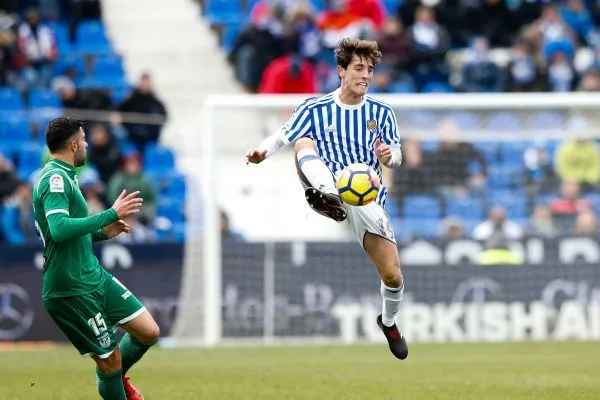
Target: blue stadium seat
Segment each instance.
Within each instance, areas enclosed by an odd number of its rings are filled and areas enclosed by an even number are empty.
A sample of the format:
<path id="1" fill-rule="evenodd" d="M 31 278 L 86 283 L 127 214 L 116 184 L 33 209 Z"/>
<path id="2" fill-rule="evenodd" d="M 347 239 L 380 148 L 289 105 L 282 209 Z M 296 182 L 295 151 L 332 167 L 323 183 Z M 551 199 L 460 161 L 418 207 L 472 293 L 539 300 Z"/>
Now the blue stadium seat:
<path id="1" fill-rule="evenodd" d="M 326 0 L 311 0 L 311 2 L 314 7 L 316 11 L 320 12 L 325 10 L 326 8 Z"/>
<path id="2" fill-rule="evenodd" d="M 446 206 L 446 215 L 458 217 L 462 219 L 481 219 L 484 215 L 484 204 L 481 199 L 471 196 L 467 196 L 463 197 L 452 197 L 447 199 Z"/>
<path id="3" fill-rule="evenodd" d="M 513 188 L 523 182 L 523 173 L 522 168 L 517 168 L 506 165 L 491 165 L 488 169 L 488 186 L 492 189 L 504 189 Z"/>
<path id="4" fill-rule="evenodd" d="M 124 86 L 114 87 L 116 86 L 111 87 L 111 96 L 113 103 L 118 105 L 122 103 L 131 93 L 132 92 L 132 88 L 130 86 L 126 85 Z"/>
<path id="5" fill-rule="evenodd" d="M 184 222 L 178 222 L 173 224 L 167 229 L 157 229 L 156 232 L 157 237 L 157 241 L 161 243 L 169 242 L 184 243 L 185 239 L 185 235 L 186 225 Z"/>
<path id="6" fill-rule="evenodd" d="M 77 51 L 84 54 L 96 54 L 96 55 L 113 53 L 112 47 L 110 41 L 108 40 L 104 26 L 101 21 L 84 21 L 79 24 L 76 31 L 76 43 Z"/>
<path id="7" fill-rule="evenodd" d="M 205 18 L 212 24 L 225 24 L 233 22 L 244 22 L 246 18 L 242 10 L 240 0 L 205 0 L 204 4 L 205 6 Z"/>
<path id="8" fill-rule="evenodd" d="M 439 199 L 435 196 L 419 195 L 410 195 L 405 197 L 403 207 L 403 215 L 417 218 L 439 218 L 441 215 L 441 208 Z"/>
<path id="9" fill-rule="evenodd" d="M 500 142 L 493 141 L 489 141 L 477 141 L 473 143 L 474 147 L 479 151 L 480 151 L 485 158 L 489 162 L 487 163 L 493 164 L 497 162 L 499 158 L 500 154 L 500 146 L 501 146 Z"/>
<path id="10" fill-rule="evenodd" d="M 247 0 L 245 4 L 245 10 L 247 13 L 251 13 L 250 12 L 255 5 L 261 1 L 265 1 L 263 0 Z"/>
<path id="11" fill-rule="evenodd" d="M 74 77 L 81 77 L 87 75 L 87 69 L 85 61 L 83 57 L 76 53 L 68 53 L 58 58 L 54 65 L 53 72 L 53 76 L 68 75 Z"/>
<path id="12" fill-rule="evenodd" d="M 20 220 L 19 216 L 20 212 L 18 208 L 14 206 L 4 206 L 0 211 L 0 228 L 6 241 L 10 244 L 15 245 L 19 245 L 25 242 L 24 236 L 20 226 Z"/>
<path id="13" fill-rule="evenodd" d="M 501 143 L 502 164 L 508 166 L 516 168 L 522 168 L 524 163 L 523 157 L 526 149 L 531 146 L 531 142 L 527 141 L 510 141 Z"/>
<path id="14" fill-rule="evenodd" d="M 85 77 L 81 79 L 76 80 L 76 87 L 84 89 L 107 89 L 120 88 L 129 84 L 126 81 L 123 76 L 99 76 L 97 77 Z"/>
<path id="15" fill-rule="evenodd" d="M 390 85 L 389 90 L 390 93 L 413 93 L 415 92 L 415 88 L 413 83 L 409 81 L 405 80 L 399 80 L 401 81 L 394 82 Z"/>
<path id="16" fill-rule="evenodd" d="M 498 112 L 491 114 L 488 125 L 488 129 L 492 131 L 501 131 L 508 132 L 506 131 L 514 132 L 522 129 L 522 119 L 517 115 L 513 113 L 509 112 Z"/>
<path id="17" fill-rule="evenodd" d="M 405 239 L 416 237 L 427 239 L 433 239 L 437 237 L 439 233 L 439 226 L 440 220 L 436 218 L 416 218 L 410 217 L 408 218 L 395 218 L 391 219 L 392 226 L 394 229 L 395 233 L 398 238 Z"/>
<path id="18" fill-rule="evenodd" d="M 32 137 L 30 128 L 29 121 L 25 114 L 15 114 L 13 115 L 9 115 L 2 119 L 0 123 L 0 137 L 3 140 L 13 140 L 24 141 L 28 140 Z"/>
<path id="19" fill-rule="evenodd" d="M 232 49 L 236 39 L 238 37 L 244 26 L 244 24 L 233 22 L 225 25 L 224 29 L 222 46 L 227 53 Z"/>
<path id="20" fill-rule="evenodd" d="M 68 27 L 64 22 L 54 21 L 47 24 L 53 32 L 58 50 L 60 55 L 64 54 L 68 52 L 72 49 L 72 45 L 69 31 Z M 56 61 L 60 61 L 61 56 L 60 58 Z"/>
<path id="21" fill-rule="evenodd" d="M 384 5 L 388 13 L 389 14 L 394 15 L 397 13 L 399 5 L 402 3 L 402 0 L 384 0 Z"/>
<path id="22" fill-rule="evenodd" d="M 525 193 L 520 190 L 493 190 L 488 193 L 488 201 L 490 206 L 499 205 L 503 206 L 506 210 L 508 217 L 512 219 L 519 219 L 526 218 L 529 214 L 527 203 L 527 199 Z"/>
<path id="23" fill-rule="evenodd" d="M 158 200 L 156 215 L 163 217 L 174 223 L 177 222 L 183 222 L 185 218 L 184 217 L 184 206 L 183 199 L 180 199 L 172 197 L 163 196 Z"/>
<path id="24" fill-rule="evenodd" d="M 565 115 L 561 112 L 539 111 L 532 114 L 529 119 L 528 123 L 530 129 L 539 130 L 552 130 L 563 129 L 566 120 Z"/>
<path id="25" fill-rule="evenodd" d="M 57 93 L 51 90 L 43 89 L 33 89 L 30 94 L 29 100 L 29 104 L 30 108 L 60 108 L 62 105 L 61 99 Z"/>
<path id="26" fill-rule="evenodd" d="M 183 199 L 185 199 L 186 190 L 187 188 L 186 181 L 184 176 L 180 174 L 174 173 L 169 178 L 165 190 L 165 195 L 168 197 Z"/>
<path id="27" fill-rule="evenodd" d="M 600 214 L 600 194 L 598 193 L 590 193 L 585 195 L 584 194 L 584 199 L 588 200 L 591 204 L 596 213 Z"/>
<path id="28" fill-rule="evenodd" d="M 174 160 L 174 156 L 171 150 L 165 147 L 159 146 L 155 144 L 151 144 L 145 149 L 144 154 L 144 168 L 146 171 L 165 172 L 169 172 L 173 170 L 175 164 Z"/>
<path id="29" fill-rule="evenodd" d="M 454 88 L 446 83 L 442 82 L 429 82 L 423 87 L 422 92 L 425 93 L 452 93 L 454 92 Z"/>
<path id="30" fill-rule="evenodd" d="M 400 210 L 395 200 L 389 196 L 388 196 L 385 203 L 385 209 L 388 214 L 391 218 L 399 217 L 400 215 Z"/>
<path id="31" fill-rule="evenodd" d="M 18 110 L 23 108 L 23 100 L 21 95 L 16 89 L 7 87 L 0 87 L 0 111 Z"/>
<path id="32" fill-rule="evenodd" d="M 475 113 L 464 111 L 459 111 L 455 112 L 447 113 L 447 117 L 453 120 L 461 130 L 478 130 L 482 128 L 481 126 L 480 119 Z"/>
<path id="33" fill-rule="evenodd" d="M 121 57 L 117 55 L 113 54 L 111 55 L 107 55 L 96 58 L 95 64 L 93 69 L 95 77 L 114 76 L 123 78 L 125 75 L 125 71 L 123 61 Z"/>
<path id="34" fill-rule="evenodd" d="M 421 150 L 424 152 L 432 152 L 436 151 L 439 147 L 440 143 L 436 140 L 422 140 L 424 141 L 420 141 Z"/>
<path id="35" fill-rule="evenodd" d="M 553 193 L 541 193 L 536 196 L 534 200 L 534 204 L 535 206 L 542 205 L 549 205 L 554 199 L 558 198 L 557 194 Z"/>
<path id="36" fill-rule="evenodd" d="M 35 142 L 29 142 L 23 144 L 19 150 L 17 155 L 19 168 L 24 167 L 22 168 L 35 169 L 41 167 L 42 161 L 42 149 L 40 145 Z"/>
<path id="37" fill-rule="evenodd" d="M 407 113 L 407 123 L 409 128 L 418 129 L 435 129 L 437 125 L 437 118 L 436 113 L 427 111 L 414 111 Z"/>

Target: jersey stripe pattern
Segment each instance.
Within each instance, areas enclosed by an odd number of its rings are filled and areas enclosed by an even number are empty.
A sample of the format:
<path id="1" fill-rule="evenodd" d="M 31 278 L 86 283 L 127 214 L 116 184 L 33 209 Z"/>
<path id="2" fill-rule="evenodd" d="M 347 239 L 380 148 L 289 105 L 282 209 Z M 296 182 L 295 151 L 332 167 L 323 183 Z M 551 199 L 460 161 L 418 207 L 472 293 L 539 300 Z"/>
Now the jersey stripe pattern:
<path id="1" fill-rule="evenodd" d="M 318 154 L 329 168 L 336 175 L 349 165 L 355 163 L 363 163 L 372 167 L 377 173 L 381 181 L 382 176 L 381 165 L 375 154 L 374 145 L 377 139 L 392 147 L 400 147 L 400 142 L 395 114 L 389 105 L 368 96 L 358 105 L 347 105 L 342 103 L 339 98 L 339 89 L 333 92 L 322 96 L 309 99 L 299 105 L 290 119 L 282 128 L 281 140 L 287 144 L 307 136 L 315 141 Z M 376 202 L 384 208 L 387 190 L 382 183 Z"/>

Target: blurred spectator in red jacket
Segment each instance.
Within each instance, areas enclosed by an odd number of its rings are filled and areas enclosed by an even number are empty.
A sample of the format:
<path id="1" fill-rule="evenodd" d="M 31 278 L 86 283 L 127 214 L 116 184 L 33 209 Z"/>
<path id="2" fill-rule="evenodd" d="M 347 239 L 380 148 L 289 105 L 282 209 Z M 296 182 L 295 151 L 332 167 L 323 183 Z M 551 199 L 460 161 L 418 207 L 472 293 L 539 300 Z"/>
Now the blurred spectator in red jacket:
<path id="1" fill-rule="evenodd" d="M 386 10 L 384 6 L 380 0 L 348 0 L 348 11 L 353 14 L 367 18 L 372 21 L 374 25 L 378 30 L 382 28 L 386 14 Z"/>
<path id="2" fill-rule="evenodd" d="M 258 92 L 265 94 L 269 93 L 274 94 L 316 93 L 316 78 L 313 66 L 307 61 L 296 55 L 286 55 L 271 62 L 264 72 Z"/>

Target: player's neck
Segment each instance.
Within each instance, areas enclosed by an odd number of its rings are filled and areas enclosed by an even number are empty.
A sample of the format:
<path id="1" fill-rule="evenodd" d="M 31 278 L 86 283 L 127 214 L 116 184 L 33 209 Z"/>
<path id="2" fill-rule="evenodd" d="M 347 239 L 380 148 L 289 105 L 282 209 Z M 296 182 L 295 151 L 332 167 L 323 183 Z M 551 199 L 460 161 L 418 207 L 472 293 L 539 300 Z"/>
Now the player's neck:
<path id="1" fill-rule="evenodd" d="M 74 161 L 73 157 L 65 154 L 57 153 L 55 153 L 51 155 L 51 158 L 57 160 L 61 161 L 64 163 L 68 164 L 74 168 L 75 168 Z"/>
<path id="2" fill-rule="evenodd" d="M 363 100 L 363 96 L 360 96 L 353 93 L 344 89 L 342 86 L 339 93 L 339 98 L 342 103 L 348 105 L 356 105 L 360 104 Z"/>

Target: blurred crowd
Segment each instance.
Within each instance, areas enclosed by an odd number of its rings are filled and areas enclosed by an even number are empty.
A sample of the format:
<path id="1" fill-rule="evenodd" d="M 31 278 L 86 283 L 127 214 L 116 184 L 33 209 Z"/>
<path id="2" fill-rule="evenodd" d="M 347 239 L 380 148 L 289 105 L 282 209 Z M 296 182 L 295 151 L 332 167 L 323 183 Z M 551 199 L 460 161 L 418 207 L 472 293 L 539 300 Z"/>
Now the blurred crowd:
<path id="1" fill-rule="evenodd" d="M 104 210 L 114 202 L 121 190 L 140 191 L 145 200 L 143 212 L 128 222 L 135 227 L 130 235 L 121 235 L 118 240 L 126 242 L 145 242 L 157 240 L 157 232 L 168 231 L 171 221 L 166 221 L 161 210 L 161 193 L 173 182 L 179 183 L 183 178 L 176 172 L 170 151 L 158 147 L 160 133 L 167 116 L 165 105 L 154 93 L 151 75 L 144 73 L 133 87 L 127 84 L 120 56 L 113 51 L 101 20 L 101 8 L 99 0 L 40 0 L 18 1 L 0 0 L 0 241 L 18 244 L 38 241 L 33 226 L 31 203 L 32 186 L 37 172 L 49 157 L 44 141 L 44 127 L 51 118 L 64 114 L 84 119 L 89 146 L 87 164 L 79 169 L 80 184 L 91 214 Z M 184 184 L 178 186 L 179 203 L 162 205 L 167 215 L 182 218 Z M 98 65 L 113 66 L 108 75 Z M 86 30 L 79 29 L 87 23 Z"/>
<path id="2" fill-rule="evenodd" d="M 371 92 L 462 92 L 595 91 L 600 89 L 599 63 L 600 59 L 600 32 L 597 27 L 600 17 L 600 7 L 597 2 L 586 0 L 545 1 L 497 0 L 405 0 L 400 2 L 377 0 L 328 0 L 320 10 L 309 0 L 258 0 L 249 11 L 248 22 L 234 41 L 228 55 L 239 80 L 249 92 L 270 93 L 300 93 L 329 92 L 337 86 L 337 78 L 331 50 L 340 38 L 347 36 L 377 40 L 384 55 L 383 63 L 376 71 Z"/>
<path id="3" fill-rule="evenodd" d="M 484 242 L 491 246 L 507 246 L 508 241 L 521 239 L 530 236 L 552 238 L 568 235 L 580 235 L 598 238 L 600 234 L 598 215 L 600 211 L 600 152 L 597 135 L 592 135 L 585 118 L 581 116 L 569 117 L 567 128 L 582 133 L 564 141 L 483 141 L 465 142 L 460 140 L 459 129 L 452 120 L 442 120 L 438 127 L 439 143 L 409 139 L 403 141 L 404 164 L 391 175 L 391 201 L 395 203 L 390 213 L 399 216 L 397 231 L 406 238 L 422 237 L 427 238 L 438 237 L 445 241 L 469 238 Z M 429 221 L 433 223 L 430 229 L 426 226 Z"/>

